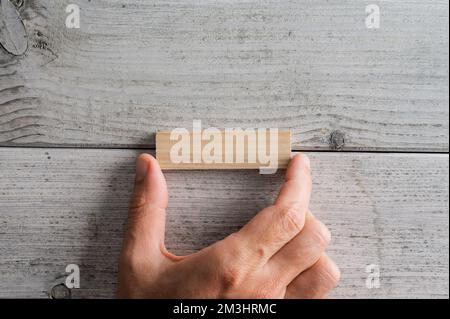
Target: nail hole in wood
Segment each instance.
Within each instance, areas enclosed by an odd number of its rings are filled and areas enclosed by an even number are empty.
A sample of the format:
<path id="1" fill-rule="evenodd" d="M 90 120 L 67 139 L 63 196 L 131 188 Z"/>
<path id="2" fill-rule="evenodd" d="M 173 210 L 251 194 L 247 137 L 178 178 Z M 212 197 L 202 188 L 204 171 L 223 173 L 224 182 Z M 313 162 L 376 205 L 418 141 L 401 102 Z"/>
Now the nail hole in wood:
<path id="1" fill-rule="evenodd" d="M 68 287 L 63 284 L 59 284 L 53 287 L 52 287 L 50 296 L 52 300 L 53 299 L 70 299 L 71 297 L 71 291 Z"/>

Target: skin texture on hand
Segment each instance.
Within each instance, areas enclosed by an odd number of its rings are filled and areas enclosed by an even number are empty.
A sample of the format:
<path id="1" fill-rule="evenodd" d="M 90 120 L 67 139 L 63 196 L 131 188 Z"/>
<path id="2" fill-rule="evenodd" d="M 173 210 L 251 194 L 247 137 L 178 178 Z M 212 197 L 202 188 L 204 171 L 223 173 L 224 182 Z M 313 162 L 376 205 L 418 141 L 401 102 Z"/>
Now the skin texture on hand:
<path id="1" fill-rule="evenodd" d="M 130 204 L 128 226 L 119 263 L 118 297 L 123 298 L 319 298 L 325 298 L 336 285 L 340 276 L 339 269 L 324 252 L 330 241 L 330 231 L 309 210 L 309 203 L 312 189 L 310 162 L 306 155 L 297 155 L 291 161 L 287 170 L 285 181 L 274 204 L 264 209 L 239 231 L 212 245 L 198 252 L 188 256 L 176 256 L 167 251 L 164 244 L 165 222 L 168 197 L 166 181 L 157 161 L 151 155 L 143 154 L 137 158 L 135 188 Z"/>

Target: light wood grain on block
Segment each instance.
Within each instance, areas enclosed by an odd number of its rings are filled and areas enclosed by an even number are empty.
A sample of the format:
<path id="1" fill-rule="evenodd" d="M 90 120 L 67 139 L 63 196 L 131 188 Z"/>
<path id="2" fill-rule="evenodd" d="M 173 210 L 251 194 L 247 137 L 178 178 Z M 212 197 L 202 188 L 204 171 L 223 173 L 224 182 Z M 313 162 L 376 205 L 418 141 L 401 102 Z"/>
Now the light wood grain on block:
<path id="1" fill-rule="evenodd" d="M 327 253 L 334 258 L 342 271 L 342 279 L 332 296 L 339 298 L 449 298 L 449 160 L 448 155 L 318 153 L 310 154 L 313 174 L 312 212 L 330 228 L 333 238 Z M 79 264 L 81 273 L 81 289 L 72 289 L 73 298 L 113 297 L 116 289 L 117 262 L 121 245 L 130 194 L 133 187 L 135 158 L 140 152 L 131 150 L 39 149 L 0 148 L 0 297 L 29 297 L 46 298 L 52 287 L 64 280 L 66 266 L 72 263 Z M 273 175 L 261 175 L 256 171 L 171 171 L 165 173 L 170 196 L 167 214 L 166 244 L 171 251 L 182 256 L 207 246 L 239 229 L 261 209 L 272 203 L 283 180 L 283 172 Z M 366 265 L 375 264 L 380 268 L 380 289 L 366 288 Z"/>
<path id="2" fill-rule="evenodd" d="M 67 1 L 55 0 L 21 1 L 20 13 L 26 25 L 29 47 L 26 55 L 16 58 L 0 50 L 0 145 L 155 147 L 154 133 L 189 126 L 193 119 L 201 119 L 206 125 L 220 128 L 235 127 L 274 127 L 292 129 L 293 150 L 331 150 L 448 151 L 449 129 L 448 0 L 376 0 L 381 9 L 381 25 L 379 29 L 367 29 L 365 23 L 365 2 L 360 0 L 313 0 L 217 1 L 117 0 L 99 1 L 77 0 L 81 10 L 81 29 L 65 29 Z"/>
<path id="3" fill-rule="evenodd" d="M 205 130 L 199 132 L 177 131 L 156 133 L 156 155 L 162 169 L 169 170 L 239 169 L 257 169 L 275 172 L 279 169 L 286 168 L 291 158 L 291 132 L 271 129 L 231 129 L 222 131 L 215 129 L 211 131 Z"/>

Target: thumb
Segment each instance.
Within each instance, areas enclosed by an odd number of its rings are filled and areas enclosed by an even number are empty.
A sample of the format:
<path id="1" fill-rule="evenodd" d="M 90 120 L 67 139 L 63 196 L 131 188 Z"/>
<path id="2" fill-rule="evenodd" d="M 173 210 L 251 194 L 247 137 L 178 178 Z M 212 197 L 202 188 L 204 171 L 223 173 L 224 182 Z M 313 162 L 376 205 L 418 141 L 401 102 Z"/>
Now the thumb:
<path id="1" fill-rule="evenodd" d="M 142 154 L 137 158 L 136 165 L 136 174 L 134 191 L 130 203 L 128 223 L 127 246 L 132 249 L 134 253 L 140 253 L 148 255 L 149 251 L 160 252 L 164 244 L 165 222 L 168 199 L 167 185 L 159 164 L 155 158 L 148 154 Z"/>

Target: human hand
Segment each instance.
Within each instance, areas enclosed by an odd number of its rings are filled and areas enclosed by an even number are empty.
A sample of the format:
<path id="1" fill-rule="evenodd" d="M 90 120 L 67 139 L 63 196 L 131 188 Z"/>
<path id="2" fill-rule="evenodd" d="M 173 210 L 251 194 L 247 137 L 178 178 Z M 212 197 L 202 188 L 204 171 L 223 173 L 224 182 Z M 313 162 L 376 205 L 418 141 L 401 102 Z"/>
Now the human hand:
<path id="1" fill-rule="evenodd" d="M 291 161 L 287 170 L 285 182 L 274 205 L 264 209 L 239 231 L 212 245 L 194 254 L 182 257 L 174 255 L 167 251 L 164 244 L 165 222 L 168 197 L 166 182 L 156 159 L 146 153 L 137 158 L 135 189 L 130 205 L 128 227 L 119 264 L 119 275 L 118 296 L 123 298 L 324 298 L 336 285 L 340 276 L 339 270 L 334 263 L 324 252 L 330 241 L 330 231 L 308 211 L 311 192 L 310 162 L 306 155 L 297 155 Z"/>

